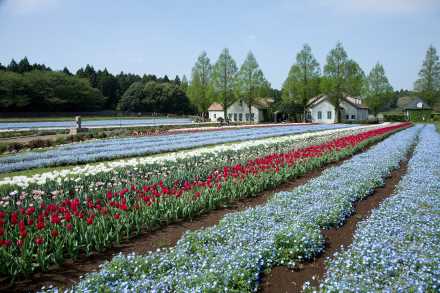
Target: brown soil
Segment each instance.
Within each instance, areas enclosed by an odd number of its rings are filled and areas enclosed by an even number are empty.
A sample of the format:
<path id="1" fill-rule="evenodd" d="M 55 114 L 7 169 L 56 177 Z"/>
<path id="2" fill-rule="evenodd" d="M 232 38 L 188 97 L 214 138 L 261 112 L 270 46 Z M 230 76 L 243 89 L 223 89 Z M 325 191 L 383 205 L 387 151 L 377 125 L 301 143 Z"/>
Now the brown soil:
<path id="1" fill-rule="evenodd" d="M 40 290 L 43 286 L 47 287 L 51 285 L 61 288 L 69 287 L 78 282 L 79 278 L 87 273 L 97 271 L 100 265 L 107 261 L 112 259 L 118 253 L 128 254 L 133 252 L 137 254 L 143 254 L 161 248 L 174 246 L 186 231 L 191 230 L 195 230 L 216 225 L 226 214 L 243 210 L 247 208 L 263 204 L 276 192 L 287 191 L 304 184 L 311 179 L 319 176 L 327 168 L 338 165 L 351 158 L 350 156 L 335 163 L 331 163 L 318 169 L 309 172 L 303 176 L 281 185 L 278 187 L 261 193 L 254 197 L 242 199 L 217 210 L 211 211 L 192 220 L 188 220 L 168 225 L 155 231 L 146 231 L 124 243 L 117 245 L 103 252 L 98 252 L 88 256 L 83 255 L 76 260 L 67 260 L 60 266 L 54 266 L 46 272 L 40 273 L 36 273 L 25 279 L 17 279 L 14 284 L 9 283 L 7 279 L 0 279 L 0 292 L 34 292 Z M 371 145 L 358 152 L 359 153 L 367 150 Z"/>
<path id="2" fill-rule="evenodd" d="M 274 267 L 263 279 L 260 292 L 301 292 L 304 283 L 307 281 L 315 288 L 319 286 L 320 281 L 325 273 L 325 261 L 335 253 L 341 249 L 341 246 L 348 247 L 352 242 L 354 233 L 358 222 L 368 217 L 373 209 L 377 208 L 381 202 L 392 195 L 395 188 L 398 183 L 407 170 L 408 159 L 401 162 L 400 167 L 392 172 L 385 182 L 385 186 L 375 189 L 374 193 L 363 200 L 359 201 L 354 204 L 355 211 L 346 221 L 342 227 L 325 230 L 321 230 L 326 240 L 326 246 L 324 252 L 316 257 L 313 261 L 301 264 L 296 268 L 292 270 L 284 266 Z"/>

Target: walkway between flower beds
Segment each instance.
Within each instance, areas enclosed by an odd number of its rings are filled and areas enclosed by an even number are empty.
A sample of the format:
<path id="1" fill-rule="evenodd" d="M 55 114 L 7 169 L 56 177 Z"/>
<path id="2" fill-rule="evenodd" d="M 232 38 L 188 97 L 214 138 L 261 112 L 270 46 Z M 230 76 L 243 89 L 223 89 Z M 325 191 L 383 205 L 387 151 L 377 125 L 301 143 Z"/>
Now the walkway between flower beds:
<path id="1" fill-rule="evenodd" d="M 291 269 L 285 266 L 274 267 L 269 274 L 264 277 L 261 287 L 261 292 L 301 292 L 305 282 L 307 282 L 313 287 L 318 287 L 320 282 L 324 275 L 326 269 L 325 264 L 326 260 L 336 252 L 341 250 L 341 246 L 346 247 L 352 243 L 353 238 L 356 228 L 358 222 L 368 217 L 374 209 L 378 207 L 385 199 L 391 197 L 401 178 L 406 174 L 408 166 L 408 160 L 412 157 L 414 148 L 409 153 L 407 158 L 401 162 L 399 168 L 391 172 L 390 176 L 384 181 L 384 186 L 376 189 L 371 195 L 364 199 L 355 203 L 353 209 L 353 213 L 345 222 L 343 226 L 320 231 L 325 236 L 325 251 L 311 261 L 298 264 L 295 268 Z"/>

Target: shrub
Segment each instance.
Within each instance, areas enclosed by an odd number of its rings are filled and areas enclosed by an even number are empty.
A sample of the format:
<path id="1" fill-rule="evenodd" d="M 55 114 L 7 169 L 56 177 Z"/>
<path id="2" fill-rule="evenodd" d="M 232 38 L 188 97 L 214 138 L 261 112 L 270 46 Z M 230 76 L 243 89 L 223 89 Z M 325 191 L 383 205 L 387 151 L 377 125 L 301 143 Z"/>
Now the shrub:
<path id="1" fill-rule="evenodd" d="M 406 121 L 406 116 L 403 114 L 385 114 L 384 117 L 384 121 L 389 122 L 401 122 Z"/>

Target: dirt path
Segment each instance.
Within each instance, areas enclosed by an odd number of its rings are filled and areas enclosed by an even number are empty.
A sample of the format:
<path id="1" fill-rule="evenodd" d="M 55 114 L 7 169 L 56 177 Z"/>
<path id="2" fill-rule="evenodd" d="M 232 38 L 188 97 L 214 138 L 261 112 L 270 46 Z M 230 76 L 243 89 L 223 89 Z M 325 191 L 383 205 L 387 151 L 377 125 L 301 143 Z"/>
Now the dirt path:
<path id="1" fill-rule="evenodd" d="M 392 172 L 389 177 L 385 180 L 385 186 L 375 189 L 374 193 L 363 200 L 356 202 L 354 206 L 355 210 L 351 217 L 347 219 L 344 225 L 338 228 L 333 228 L 326 230 L 321 230 L 326 240 L 326 246 L 324 252 L 315 258 L 313 261 L 301 264 L 293 270 L 283 266 L 273 268 L 271 272 L 263 278 L 260 292 L 277 292 L 281 293 L 288 292 L 301 292 L 304 283 L 307 281 L 314 287 L 318 287 L 321 280 L 325 273 L 325 262 L 327 258 L 332 257 L 335 252 L 339 251 L 342 245 L 346 247 L 352 243 L 355 230 L 358 222 L 366 218 L 371 214 L 372 210 L 378 207 L 382 201 L 391 196 L 396 186 L 399 182 L 402 176 L 406 173 L 408 161 L 412 154 L 411 151 L 407 159 L 401 162 L 400 167 Z"/>

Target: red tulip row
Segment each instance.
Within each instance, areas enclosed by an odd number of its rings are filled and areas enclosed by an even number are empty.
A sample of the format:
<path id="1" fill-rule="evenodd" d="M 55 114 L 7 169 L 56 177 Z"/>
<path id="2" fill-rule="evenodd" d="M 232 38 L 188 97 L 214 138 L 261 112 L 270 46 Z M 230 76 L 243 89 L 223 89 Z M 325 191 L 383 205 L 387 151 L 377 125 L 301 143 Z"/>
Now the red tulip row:
<path id="1" fill-rule="evenodd" d="M 205 180 L 187 181 L 176 181 L 170 186 L 165 186 L 163 181 L 148 185 L 136 185 L 120 190 L 110 190 L 105 194 L 92 194 L 83 202 L 71 191 L 70 198 L 66 198 L 60 202 L 48 204 L 44 202 L 10 212 L 0 211 L 0 260 L 5 266 L 0 273 L 11 276 L 31 272 L 36 268 L 45 269 L 50 263 L 60 263 L 66 257 L 76 257 L 80 251 L 101 250 L 119 241 L 123 233 L 130 237 L 131 229 L 152 228 L 166 221 L 176 220 L 180 217 L 190 217 L 205 208 L 218 202 L 227 200 L 234 196 L 241 197 L 243 193 L 250 193 L 261 190 L 271 182 L 280 182 L 279 177 L 291 175 L 290 170 L 295 167 L 310 164 L 315 159 L 320 159 L 333 154 L 350 150 L 371 139 L 380 137 L 402 128 L 409 127 L 410 123 L 402 123 L 344 137 L 319 145 L 311 146 L 285 153 L 276 153 L 240 164 L 224 167 L 213 172 Z"/>

